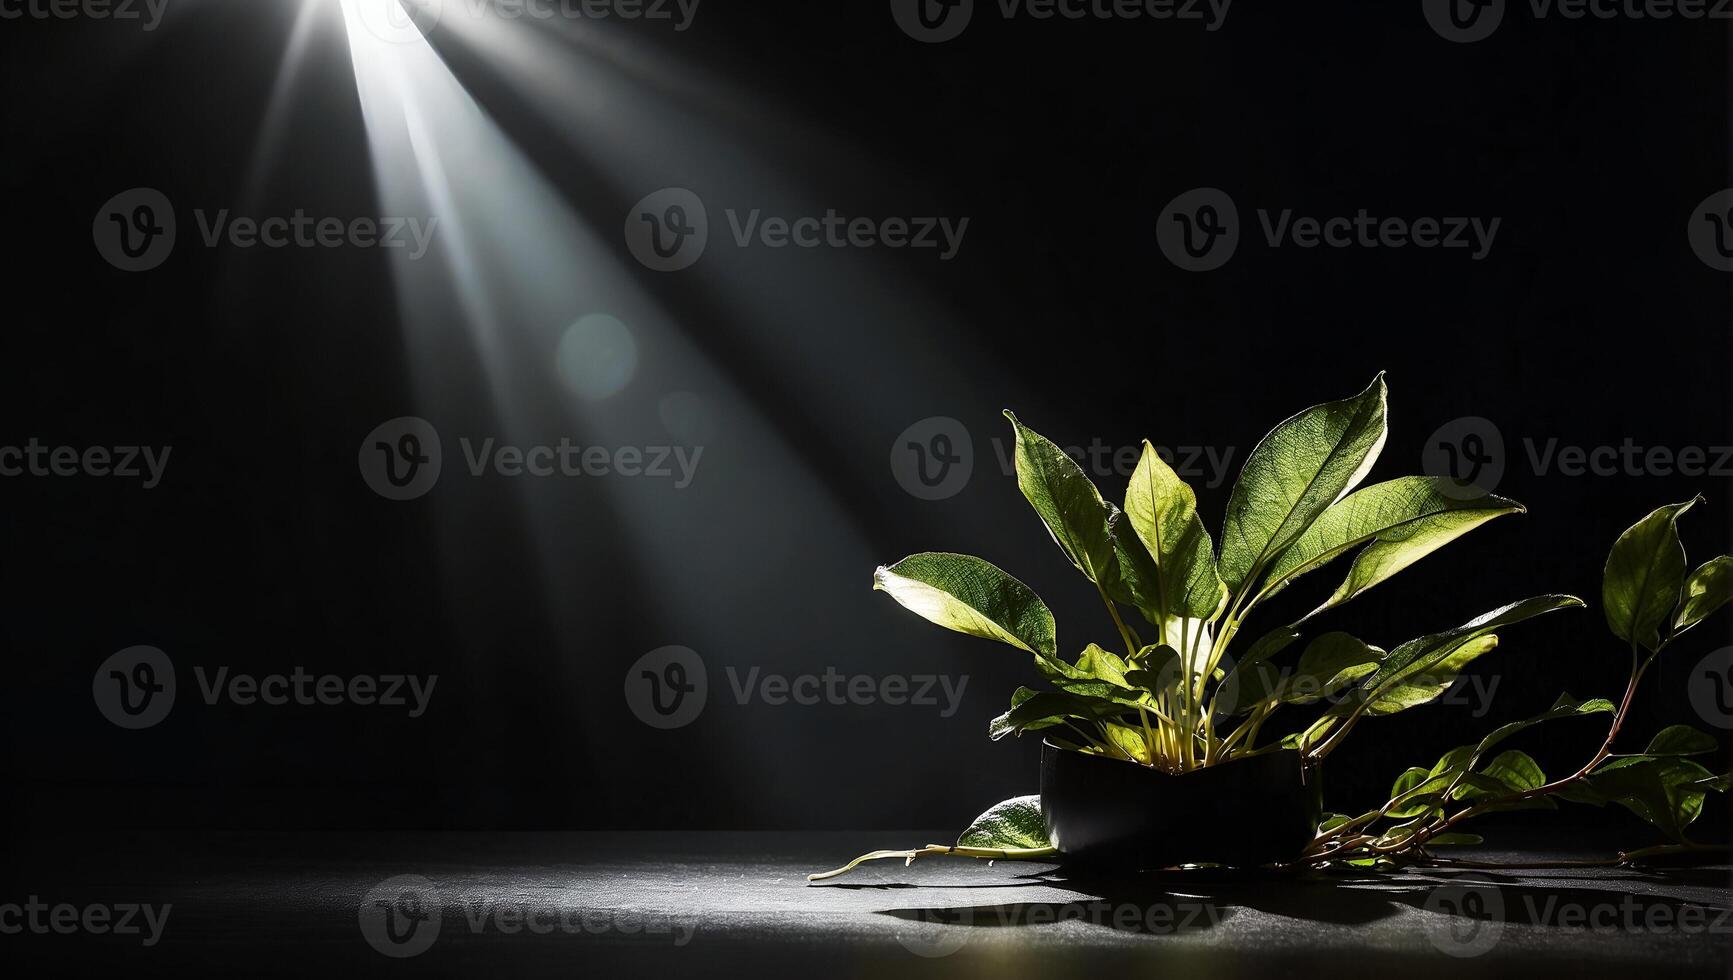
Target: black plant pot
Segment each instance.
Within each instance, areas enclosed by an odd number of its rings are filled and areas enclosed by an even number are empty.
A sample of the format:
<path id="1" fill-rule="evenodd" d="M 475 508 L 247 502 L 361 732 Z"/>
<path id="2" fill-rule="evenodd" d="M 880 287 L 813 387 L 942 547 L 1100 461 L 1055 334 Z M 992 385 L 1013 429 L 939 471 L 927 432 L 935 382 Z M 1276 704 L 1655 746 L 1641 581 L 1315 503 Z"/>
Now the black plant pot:
<path id="1" fill-rule="evenodd" d="M 1065 750 L 1043 743 L 1040 801 L 1049 838 L 1070 864 L 1106 865 L 1125 870 L 1147 870 L 1183 864 L 1221 864 L 1244 868 L 1293 860 L 1314 836 L 1321 811 L 1320 774 L 1316 767 L 1302 769 L 1300 753 L 1290 750 L 1257 755 L 1176 775 L 1123 761 Z"/>

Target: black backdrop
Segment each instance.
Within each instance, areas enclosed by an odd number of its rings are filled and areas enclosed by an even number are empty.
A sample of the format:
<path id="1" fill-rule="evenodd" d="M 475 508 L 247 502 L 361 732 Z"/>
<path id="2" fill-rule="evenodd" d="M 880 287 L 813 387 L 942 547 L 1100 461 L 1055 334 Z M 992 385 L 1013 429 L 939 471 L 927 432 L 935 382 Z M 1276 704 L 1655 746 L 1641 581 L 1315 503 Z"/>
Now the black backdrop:
<path id="1" fill-rule="evenodd" d="M 1475 534 L 1325 621 L 1387 646 L 1527 594 L 1565 590 L 1597 599 L 1601 561 L 1618 531 L 1659 503 L 1709 495 L 1685 525 L 1694 559 L 1727 549 L 1730 480 L 1635 471 L 1600 477 L 1537 471 L 1526 445 L 1729 446 L 1729 276 L 1698 261 L 1683 231 L 1700 200 L 1728 185 L 1728 33 L 1719 22 L 1539 19 L 1515 3 L 1492 38 L 1453 44 L 1429 29 L 1418 4 L 1234 4 L 1219 31 L 1194 22 L 1008 19 L 984 2 L 958 39 L 925 45 L 901 32 L 883 3 L 703 2 L 686 31 L 649 23 L 592 24 L 602 45 L 547 35 L 625 86 L 579 91 L 544 62 L 503 63 L 441 24 L 428 35 L 477 104 L 616 263 L 540 274 L 587 284 L 610 277 L 654 301 L 680 342 L 644 339 L 627 393 L 592 417 L 635 433 L 676 405 L 702 405 L 676 434 L 707 449 L 690 488 L 615 478 L 455 480 L 407 503 L 380 499 L 357 474 L 356 447 L 384 419 L 420 415 L 446 433 L 504 433 L 509 402 L 543 441 L 598 438 L 546 397 L 560 324 L 519 324 L 497 376 L 462 332 L 464 311 L 404 304 L 389 255 L 352 249 L 223 250 L 185 245 L 153 272 L 118 272 L 92 248 L 91 216 L 122 189 L 154 186 L 177 204 L 186 242 L 193 208 L 385 214 L 345 33 L 322 14 L 282 108 L 280 141 L 260 144 L 297 3 L 170 3 L 168 20 L 148 35 L 108 21 L 4 24 L 8 316 L 0 445 L 173 445 L 162 485 L 92 478 L 2 478 L 7 813 L 25 826 L 821 828 L 955 826 L 995 800 L 1034 790 L 1034 742 L 988 744 L 984 726 L 1033 670 L 1009 651 L 928 627 L 867 588 L 873 566 L 921 549 L 977 552 L 1024 578 L 1054 606 L 1065 646 L 1108 635 L 1104 618 L 998 467 L 1005 406 L 1063 444 L 1203 446 L 1244 453 L 1280 417 L 1390 373 L 1393 431 L 1375 479 L 1420 471 L 1427 436 L 1461 416 L 1493 419 L 1508 446 L 1500 491 L 1532 509 Z M 1330 788 L 1345 808 L 1491 724 L 1543 709 L 1559 691 L 1616 696 L 1626 661 L 1596 607 L 1518 628 L 1476 673 L 1499 681 L 1490 704 L 1434 706 L 1371 725 L 1331 761 Z M 970 217 L 954 259 L 917 251 L 730 248 L 720 209 Z M 439 674 L 424 716 L 376 707 L 201 704 L 191 666 L 255 673 Z M 1255 235 L 1258 209 L 1320 215 L 1500 217 L 1492 251 L 1269 247 Z M 969 676 L 960 707 L 735 704 L 727 671 Z M 631 261 L 619 229 L 633 202 L 662 186 L 688 186 L 712 204 L 710 253 L 694 269 L 659 274 Z M 110 654 L 139 643 L 162 648 L 178 666 L 179 701 L 165 722 L 140 732 L 110 725 L 92 704 L 92 672 Z M 1157 215 L 1180 192 L 1208 185 L 1233 195 L 1246 233 L 1234 260 L 1210 273 L 1178 269 L 1157 247 Z M 621 692 L 632 663 L 669 643 L 695 649 L 709 668 L 709 705 L 692 725 L 663 732 L 638 723 Z M 928 416 L 954 417 L 973 437 L 975 474 L 960 494 L 929 502 L 901 490 L 889 459 L 902 431 Z M 1638 703 L 1635 729 L 1694 718 L 1684 690 L 1695 659 L 1728 641 L 1717 624 L 1668 660 Z M 639 92 L 591 129 L 542 110 L 505 68 L 547 78 L 554 104 Z M 1528 746 L 1553 769 L 1591 748 L 1595 724 L 1541 732 Z M 1230 487 L 1197 480 L 1204 513 L 1216 530 Z M 536 250 L 551 223 L 530 215 L 515 248 Z M 662 357 L 706 366 L 676 382 L 657 372 Z M 512 192 L 520 174 L 460 172 Z"/>

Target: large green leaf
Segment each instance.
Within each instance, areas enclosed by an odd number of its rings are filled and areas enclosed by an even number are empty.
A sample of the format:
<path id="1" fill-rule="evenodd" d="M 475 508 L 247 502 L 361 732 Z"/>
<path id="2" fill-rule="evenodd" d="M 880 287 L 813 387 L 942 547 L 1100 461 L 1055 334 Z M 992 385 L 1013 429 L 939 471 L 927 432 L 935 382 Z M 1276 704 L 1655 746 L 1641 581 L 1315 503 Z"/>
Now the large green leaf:
<path id="1" fill-rule="evenodd" d="M 1077 463 L 1057 445 L 1022 424 L 1008 409 L 1004 414 L 1012 423 L 1016 437 L 1015 464 L 1019 487 L 1065 554 L 1089 579 L 1107 588 L 1114 584 L 1118 575 L 1118 563 L 1109 527 L 1113 510 Z"/>
<path id="2" fill-rule="evenodd" d="M 1686 568 L 1686 553 L 1677 531 L 1677 519 L 1701 498 L 1659 508 L 1625 531 L 1615 543 L 1606 562 L 1602 595 L 1607 624 L 1614 634 L 1628 642 L 1656 652 L 1665 636 L 1662 629 L 1670 625 L 1674 610 L 1679 604 Z"/>
<path id="3" fill-rule="evenodd" d="M 1714 775 L 1701 765 L 1683 758 L 1623 758 L 1607 763 L 1588 777 L 1585 784 L 1578 784 L 1561 794 L 1574 801 L 1601 804 L 1612 802 L 1619 804 L 1654 826 L 1671 839 L 1678 842 L 1686 842 L 1686 828 L 1700 815 L 1706 793 L 1713 789 Z"/>
<path id="4" fill-rule="evenodd" d="M 1279 627 L 1268 632 L 1252 644 L 1228 673 L 1215 701 L 1216 709 L 1229 715 L 1245 714 L 1261 704 L 1272 702 L 1283 681 L 1282 670 L 1267 662 L 1298 639 L 1300 634 L 1289 627 Z"/>
<path id="5" fill-rule="evenodd" d="M 1429 668 L 1414 674 L 1387 689 L 1367 705 L 1366 714 L 1373 716 L 1385 716 L 1432 702 L 1451 687 L 1464 669 L 1477 659 L 1495 650 L 1499 644 L 1497 634 L 1486 634 L 1463 641 Z"/>
<path id="6" fill-rule="evenodd" d="M 1125 704 L 1102 698 L 1059 691 L 1037 692 L 1021 687 L 1013 696 L 1011 709 L 989 722 L 989 738 L 996 741 L 1008 735 L 1057 726 L 1071 719 L 1083 721 L 1114 717 L 1134 710 Z"/>
<path id="7" fill-rule="evenodd" d="M 1023 583 L 989 563 L 971 556 L 945 553 L 920 553 L 875 570 L 874 589 L 885 591 L 900 604 L 932 622 L 958 632 L 1003 642 L 1029 652 L 1052 658 L 1056 651 L 1054 617 L 1042 601 Z"/>
<path id="8" fill-rule="evenodd" d="M 1062 691 L 1094 698 L 1117 700 L 1129 705 L 1144 703 L 1147 699 L 1143 692 L 1127 679 L 1127 672 L 1132 670 L 1126 660 L 1092 643 L 1087 646 L 1074 665 L 1066 663 L 1061 658 L 1037 659 L 1038 666 L 1053 685 Z"/>
<path id="9" fill-rule="evenodd" d="M 1498 744 L 1529 727 L 1546 722 L 1571 717 L 1580 717 L 1593 714 L 1612 713 L 1617 709 L 1611 702 L 1602 698 L 1579 701 L 1564 692 L 1546 712 L 1527 718 L 1505 724 L 1487 735 L 1472 750 L 1470 764 Z"/>
<path id="10" fill-rule="evenodd" d="M 1147 621 L 1160 627 L 1164 617 L 1159 590 L 1160 573 L 1153 558 L 1137 536 L 1129 521 L 1118 508 L 1109 503 L 1109 533 L 1118 567 L 1111 581 L 1103 586 L 1110 599 L 1135 607 Z"/>
<path id="11" fill-rule="evenodd" d="M 1454 799 L 1481 798 L 1529 789 L 1544 784 L 1544 777 L 1536 778 L 1540 770 L 1525 754 L 1503 755 L 1480 773 L 1469 771 L 1492 748 L 1506 739 L 1534 725 L 1556 719 L 1614 712 L 1614 706 L 1604 698 L 1581 702 L 1564 693 L 1547 712 L 1501 726 L 1474 745 L 1459 746 L 1444 754 L 1432 769 L 1411 768 L 1399 776 L 1390 794 L 1392 802 L 1409 795 L 1403 804 L 1392 809 L 1388 815 L 1401 819 L 1418 816 L 1443 801 L 1443 792 L 1454 783 L 1458 789 L 1452 794 Z M 1545 802 L 1521 801 L 1499 809 L 1521 809 L 1548 806 Z M 1512 775 L 1520 769 L 1523 773 L 1521 780 Z"/>
<path id="12" fill-rule="evenodd" d="M 1228 595 L 1216 571 L 1213 544 L 1197 509 L 1195 493 L 1171 468 L 1148 441 L 1144 442 L 1142 455 L 1132 475 L 1125 499 L 1124 516 L 1156 566 L 1154 580 L 1147 587 L 1161 623 L 1174 614 L 1200 619 L 1211 619 L 1226 601 Z"/>
<path id="13" fill-rule="evenodd" d="M 1701 566 L 1688 577 L 1683 588 L 1683 597 L 1675 623 L 1675 633 L 1688 629 L 1733 599 L 1733 557 L 1719 556 Z"/>
<path id="14" fill-rule="evenodd" d="M 1516 799 L 1502 799 L 1540 788 L 1547 783 L 1546 776 L 1534 759 L 1525 753 L 1514 749 L 1501 753 L 1480 770 L 1463 780 L 1463 790 L 1456 795 L 1462 799 L 1479 800 L 1478 806 L 1485 812 L 1540 809 L 1556 809 L 1557 803 L 1545 795 Z"/>
<path id="15" fill-rule="evenodd" d="M 1025 849 L 1050 847 L 1038 795 L 1029 795 L 1006 800 L 994 806 L 976 818 L 957 840 L 957 846 L 996 849 Z"/>
<path id="16" fill-rule="evenodd" d="M 1285 552 L 1322 513 L 1365 477 L 1386 439 L 1386 386 L 1381 373 L 1365 391 L 1351 398 L 1309 408 L 1283 422 L 1262 439 L 1249 456 L 1231 494 L 1221 542 L 1220 576 L 1228 588 L 1236 593 Z"/>
<path id="17" fill-rule="evenodd" d="M 1533 758 L 1519 750 L 1511 749 L 1502 753 L 1488 763 L 1481 772 L 1496 779 L 1510 791 L 1523 792 L 1543 787 L 1547 781 L 1543 771 Z"/>
<path id="18" fill-rule="evenodd" d="M 1384 658 L 1379 667 L 1363 684 L 1357 693 L 1359 703 L 1374 703 L 1406 682 L 1422 678 L 1460 651 L 1463 646 L 1503 628 L 1552 611 L 1583 606 L 1582 600 L 1570 595 L 1542 595 L 1507 605 L 1451 630 L 1414 639 L 1399 645 Z M 1337 710 L 1355 710 L 1354 698 L 1339 704 Z"/>
<path id="19" fill-rule="evenodd" d="M 1518 502 L 1487 494 L 1464 500 L 1460 484 L 1438 477 L 1409 476 L 1359 489 L 1327 509 L 1271 566 L 1259 598 L 1275 594 L 1293 580 L 1368 542 L 1372 542 L 1357 555 L 1344 581 L 1325 603 L 1307 617 L 1352 599 L 1470 531 L 1498 517 L 1525 510 Z"/>
<path id="20" fill-rule="evenodd" d="M 1337 631 L 1321 635 L 1312 641 L 1302 653 L 1293 676 L 1280 693 L 1283 703 L 1309 704 L 1327 697 L 1335 696 L 1374 671 L 1385 655 L 1384 651 L 1344 632 Z"/>
<path id="21" fill-rule="evenodd" d="M 1719 746 L 1715 738 L 1688 725 L 1679 724 L 1665 728 L 1654 737 L 1644 751 L 1643 755 L 1651 757 L 1700 755 L 1715 752 Z"/>

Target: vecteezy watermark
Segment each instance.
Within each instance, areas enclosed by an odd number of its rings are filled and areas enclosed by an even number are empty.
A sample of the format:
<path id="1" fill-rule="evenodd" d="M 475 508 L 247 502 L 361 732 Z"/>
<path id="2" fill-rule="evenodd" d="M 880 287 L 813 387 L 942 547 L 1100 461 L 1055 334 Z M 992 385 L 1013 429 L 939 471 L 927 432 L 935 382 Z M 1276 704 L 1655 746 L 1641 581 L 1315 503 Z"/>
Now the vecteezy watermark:
<path id="1" fill-rule="evenodd" d="M 311 673 L 297 665 L 286 673 L 257 674 L 232 671 L 227 665 L 210 669 L 196 665 L 193 670 L 200 698 L 207 707 L 225 702 L 237 706 L 372 706 L 407 710 L 407 717 L 419 718 L 426 712 L 439 675 L 373 674 L 340 675 Z M 176 669 L 166 653 L 151 646 L 136 646 L 119 651 L 103 661 L 93 675 L 92 694 L 99 713 L 118 727 L 134 730 L 150 728 L 164 721 L 172 709 L 177 696 Z"/>
<path id="2" fill-rule="evenodd" d="M 1625 892 L 1605 892 L 1605 900 L 1573 901 L 1579 892 L 1550 893 L 1533 889 L 1524 891 L 1513 903 L 1491 882 L 1474 881 L 1438 886 L 1429 893 L 1423 907 L 1432 914 L 1425 923 L 1428 937 L 1436 948 L 1449 955 L 1463 958 L 1483 955 L 1498 944 L 1510 920 L 1536 926 L 1602 934 L 1671 934 L 1689 936 L 1733 934 L 1733 909 L 1659 900 Z"/>
<path id="3" fill-rule="evenodd" d="M 455 17 L 478 20 L 534 21 L 548 23 L 559 21 L 598 21 L 615 20 L 671 25 L 675 33 L 689 29 L 702 0 L 343 0 L 355 21 L 375 37 L 390 43 L 409 43 L 420 39 L 439 25 Z"/>
<path id="4" fill-rule="evenodd" d="M 1733 730 L 1733 645 L 1713 651 L 1706 655 L 1695 665 L 1688 679 L 1688 689 L 1691 702 L 1699 717 L 1708 724 L 1723 729 Z"/>
<path id="5" fill-rule="evenodd" d="M 1521 439 L 1522 457 L 1536 476 L 1595 477 L 1733 477 L 1733 446 L 1676 446 L 1644 445 L 1627 436 L 1616 444 L 1583 445 L 1566 443 L 1554 435 L 1543 438 L 1529 436 Z M 1495 491 L 1510 463 L 1503 433 L 1495 423 L 1483 417 L 1464 417 L 1447 422 L 1429 437 L 1422 451 L 1423 472 L 1454 481 L 1467 495 Z"/>
<path id="6" fill-rule="evenodd" d="M 1425 702 L 1429 705 L 1468 708 L 1472 718 L 1483 718 L 1491 709 L 1502 679 L 1499 674 L 1482 675 L 1450 672 L 1437 674 L 1421 673 L 1405 678 L 1402 688 L 1414 696 L 1423 691 L 1437 692 Z M 1358 682 L 1330 684 L 1337 678 L 1298 674 L 1294 665 L 1278 666 L 1266 661 L 1257 669 L 1266 675 L 1258 696 L 1268 696 L 1268 692 L 1279 690 L 1284 703 L 1314 704 L 1320 702 L 1334 706 L 1353 698 L 1360 690 Z M 1228 674 L 1215 700 L 1222 710 L 1238 713 L 1251 709 L 1252 703 L 1240 704 L 1245 679 L 1233 672 L 1234 658 L 1225 654 L 1220 667 Z M 1164 666 L 1161 677 L 1178 681 L 1179 661 L 1173 660 Z"/>
<path id="7" fill-rule="evenodd" d="M 160 484 L 173 447 L 129 446 L 50 446 L 33 437 L 23 445 L 0 446 L 0 477 L 91 477 L 141 481 L 142 489 L 151 490 Z"/>
<path id="8" fill-rule="evenodd" d="M 160 25 L 169 0 L 0 0 L 0 21 L 29 19 L 38 20 L 106 20 L 139 25 L 144 32 L 153 31 Z"/>
<path id="9" fill-rule="evenodd" d="M 113 654 L 98 666 L 92 680 L 93 699 L 100 713 L 112 723 L 122 728 L 138 730 L 153 727 L 167 717 L 176 699 L 176 677 L 173 663 L 161 649 L 143 645 L 126 648 Z"/>
<path id="10" fill-rule="evenodd" d="M 1422 455 L 1422 470 L 1427 475 L 1445 479 L 1444 490 L 1454 496 L 1469 499 L 1493 491 L 1502 480 L 1505 470 L 1505 443 L 1500 428 L 1486 418 L 1474 416 L 1455 419 L 1442 425 L 1425 442 Z"/>
<path id="11" fill-rule="evenodd" d="M 511 936 L 582 935 L 618 935 L 649 938 L 666 937 L 675 948 L 690 944 L 698 928 L 694 918 L 612 909 L 559 908 L 534 904 L 520 899 L 506 900 L 484 897 L 463 901 L 458 919 L 471 935 L 494 933 Z M 395 876 L 377 884 L 362 897 L 358 907 L 358 924 L 364 940 L 374 949 L 387 957 L 400 959 L 418 956 L 432 948 L 448 918 L 440 891 L 428 878 L 413 874 Z"/>
<path id="12" fill-rule="evenodd" d="M 1233 0 L 989 0 L 1004 20 L 1023 18 L 1039 21 L 1056 20 L 1173 21 L 1201 24 L 1206 32 L 1214 32 L 1222 28 Z M 892 16 L 899 27 L 911 38 L 926 43 L 938 43 L 958 38 L 973 18 L 977 0 L 891 0 Z"/>
<path id="13" fill-rule="evenodd" d="M 1415 249 L 1467 252 L 1470 261 L 1480 261 L 1490 253 L 1503 219 L 1498 217 L 1454 216 L 1378 217 L 1361 207 L 1352 215 L 1297 215 L 1291 207 L 1276 211 L 1260 208 L 1255 211 L 1262 238 L 1268 248 L 1331 249 Z M 1163 253 L 1177 268 L 1202 273 L 1223 266 L 1242 248 L 1244 236 L 1238 207 L 1230 195 L 1214 187 L 1198 187 L 1176 196 L 1164 208 L 1157 220 L 1156 241 Z"/>
<path id="14" fill-rule="evenodd" d="M 708 701 L 708 672 L 702 658 L 692 649 L 675 645 L 658 648 L 643 655 L 627 670 L 624 683 L 625 700 L 633 714 L 647 726 L 664 730 L 681 728 L 696 720 Z"/>
<path id="15" fill-rule="evenodd" d="M 954 496 L 967 485 L 972 474 L 974 454 L 972 437 L 966 427 L 955 418 L 935 416 L 917 421 L 898 435 L 890 449 L 891 470 L 896 481 L 910 495 L 923 500 L 942 500 Z"/>
<path id="16" fill-rule="evenodd" d="M 957 712 L 970 677 L 927 674 L 849 675 L 827 665 L 822 672 L 791 675 L 765 672 L 758 665 L 741 670 L 730 664 L 724 668 L 730 694 L 737 705 L 761 704 L 769 707 L 856 706 L 885 705 L 937 709 L 940 717 L 949 719 Z M 647 726 L 665 730 L 684 727 L 697 719 L 707 703 L 709 691 L 708 671 L 701 657 L 689 647 L 669 646 L 647 652 L 630 666 L 624 680 L 624 697 L 632 713 Z"/>
<path id="17" fill-rule="evenodd" d="M 890 448 L 890 467 L 894 480 L 910 495 L 923 500 L 946 500 L 965 489 L 974 471 L 976 453 L 971 433 L 960 421 L 947 416 L 932 416 L 913 423 L 897 435 Z M 1236 447 L 1189 446 L 1157 447 L 1156 452 L 1180 477 L 1214 490 L 1227 482 Z M 1094 479 L 1130 478 L 1143 452 L 1141 444 L 1115 445 L 1096 438 L 1087 443 L 1061 446 Z M 1015 477 L 1015 445 L 1012 439 L 996 436 L 989 441 L 1000 472 L 1007 477 Z"/>
<path id="18" fill-rule="evenodd" d="M 1503 892 L 1491 884 L 1470 880 L 1437 887 L 1428 892 L 1423 908 L 1430 914 L 1425 923 L 1426 936 L 1436 949 L 1453 957 L 1466 958 L 1482 955 L 1492 949 L 1502 936 L 1505 926 Z"/>
<path id="19" fill-rule="evenodd" d="M 1160 936 L 1172 936 L 1206 931 L 1219 925 L 1223 918 L 1219 907 L 1209 902 L 1190 900 L 1145 904 L 1099 900 L 1095 901 L 1009 903 L 985 907 L 917 909 L 900 915 L 908 924 L 896 932 L 897 942 L 913 954 L 927 958 L 945 957 L 961 950 L 975 935 L 1004 935 L 991 927 L 1044 926 L 1075 922 L 1130 933 Z"/>
<path id="20" fill-rule="evenodd" d="M 971 219 L 965 217 L 847 217 L 830 208 L 821 215 L 766 215 L 760 207 L 747 210 L 725 208 L 729 239 L 737 248 L 827 248 L 935 250 L 939 261 L 948 261 L 957 255 Z M 628 213 L 623 231 L 629 252 L 642 264 L 653 271 L 668 272 L 689 268 L 702 256 L 711 237 L 707 208 L 697 194 L 684 188 L 663 188 L 644 197 Z"/>
<path id="21" fill-rule="evenodd" d="M 1733 187 L 1708 196 L 1693 212 L 1687 229 L 1689 242 L 1694 253 L 1710 268 L 1720 271 L 1733 271 Z"/>
<path id="22" fill-rule="evenodd" d="M 1526 4 L 1536 22 L 1551 19 L 1576 20 L 1733 20 L 1733 0 L 1529 0 Z M 1422 0 L 1423 13 L 1428 24 L 1444 39 L 1459 43 L 1472 43 L 1490 37 L 1502 23 L 1506 12 L 1506 0 Z"/>
<path id="23" fill-rule="evenodd" d="M 406 250 L 408 260 L 418 260 L 427 253 L 438 223 L 438 217 L 315 217 L 299 209 L 289 216 L 233 216 L 228 208 L 213 212 L 197 208 L 192 212 L 202 245 L 208 248 L 230 247 L 238 249 L 339 248 Z M 149 188 L 137 188 L 115 195 L 99 209 L 93 223 L 93 239 L 98 253 L 115 268 L 130 272 L 150 271 L 166 261 L 177 243 L 177 222 L 173 206 L 162 192 Z"/>
<path id="24" fill-rule="evenodd" d="M 564 437 L 556 444 L 521 445 L 500 443 L 493 437 L 474 439 L 466 436 L 458 439 L 466 474 L 471 477 L 542 478 L 626 477 L 671 480 L 675 489 L 685 489 L 693 482 L 705 448 L 668 445 L 609 447 L 577 444 Z M 396 501 L 415 499 L 429 492 L 440 478 L 444 456 L 437 430 L 423 418 L 404 416 L 379 424 L 362 440 L 358 453 L 358 466 L 364 482 L 380 496 Z"/>
<path id="25" fill-rule="evenodd" d="M 363 896 L 358 907 L 359 928 L 366 942 L 381 954 L 393 958 L 409 958 L 427 951 L 437 939 L 443 923 L 443 904 L 439 891 L 428 878 L 417 875 L 399 875 L 380 882 Z"/>
<path id="26" fill-rule="evenodd" d="M 161 939 L 173 907 L 172 903 L 157 905 L 134 903 L 50 904 L 31 894 L 24 902 L 0 903 L 0 934 L 73 935 L 77 934 L 137 937 L 144 948 L 155 947 Z"/>
<path id="27" fill-rule="evenodd" d="M 1505 0 L 1422 0 L 1423 15 L 1434 31 L 1447 40 L 1459 43 L 1469 43 L 1481 40 L 1491 35 L 1503 20 Z"/>

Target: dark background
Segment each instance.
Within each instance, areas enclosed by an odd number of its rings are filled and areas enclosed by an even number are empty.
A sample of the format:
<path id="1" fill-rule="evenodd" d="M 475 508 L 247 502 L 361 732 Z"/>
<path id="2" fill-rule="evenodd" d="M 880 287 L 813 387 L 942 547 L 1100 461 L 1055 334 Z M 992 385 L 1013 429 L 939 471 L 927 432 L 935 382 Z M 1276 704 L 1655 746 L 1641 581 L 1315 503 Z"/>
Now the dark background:
<path id="1" fill-rule="evenodd" d="M 1019 654 L 927 626 L 868 588 L 872 567 L 922 549 L 979 553 L 1029 582 L 1054 608 L 1066 650 L 1111 634 L 1088 586 L 1067 568 L 993 456 L 1005 406 L 1061 443 L 1235 446 L 1234 467 L 1277 420 L 1390 372 L 1392 433 L 1373 480 L 1419 471 L 1426 435 L 1462 415 L 1494 419 L 1510 447 L 1502 492 L 1529 504 L 1321 622 L 1387 647 L 1529 594 L 1568 590 L 1593 606 L 1515 629 L 1477 671 L 1500 679 L 1487 717 L 1441 705 L 1365 725 L 1328 767 L 1332 807 L 1368 806 L 1398 772 L 1570 693 L 1617 697 L 1627 659 L 1598 612 L 1600 566 L 1615 535 L 1658 504 L 1709 495 L 1684 523 L 1693 564 L 1727 549 L 1728 479 L 1537 474 L 1522 445 L 1730 445 L 1729 278 L 1695 259 L 1682 231 L 1699 200 L 1728 185 L 1728 35 L 1720 23 L 1537 20 L 1520 4 L 1486 42 L 1452 45 L 1430 31 L 1417 5 L 1235 3 L 1221 31 L 1170 21 L 1005 21 L 985 3 L 960 39 L 927 46 L 900 33 L 883 3 L 706 2 L 689 29 L 609 22 L 586 41 L 523 24 L 571 61 L 505 62 L 436 26 L 431 38 L 481 110 L 532 164 L 553 208 L 518 224 L 511 255 L 535 254 L 557 219 L 588 227 L 606 264 L 538 269 L 515 280 L 578 298 L 550 316 L 507 315 L 489 347 L 454 303 L 405 303 L 388 255 L 354 251 L 198 248 L 190 208 L 351 216 L 384 213 L 349 51 L 334 14 L 313 31 L 274 142 L 264 123 L 297 3 L 174 3 L 154 35 L 109 22 L 6 22 L 3 183 L 9 234 L 0 444 L 173 445 L 162 486 L 93 479 L 1 479 L 6 813 L 22 827 L 822 829 L 960 826 L 991 802 L 1035 790 L 1035 741 L 987 743 L 985 725 L 1035 672 Z M 1181 272 L 1156 248 L 1156 215 L 1179 192 L 1220 186 L 1251 213 L 1501 216 L 1493 252 L 1267 248 L 1254 239 L 1215 273 Z M 454 436 L 605 443 L 612 434 L 706 445 L 698 480 L 681 492 L 645 481 L 467 479 Z M 969 216 L 961 253 L 738 249 L 725 240 L 724 206 L 784 213 Z M 190 668 L 440 675 L 424 718 L 380 708 L 206 706 L 197 700 Z M 771 673 L 968 674 L 963 707 L 737 705 L 725 667 Z M 559 396 L 553 350 L 567 322 L 600 309 L 642 327 L 639 371 L 620 398 L 576 409 Z M 654 274 L 631 261 L 619 231 L 632 202 L 662 186 L 689 186 L 711 205 L 711 249 L 690 271 Z M 395 415 L 425 416 L 446 436 L 446 477 L 426 498 L 394 504 L 370 492 L 355 468 L 362 436 Z M 135 643 L 162 647 L 179 667 L 182 699 L 164 724 L 136 733 L 112 727 L 90 701 L 95 665 Z M 91 247 L 91 217 L 115 192 L 157 187 L 180 209 L 182 245 L 157 271 L 117 272 Z M 695 648 L 710 668 L 709 707 L 690 727 L 658 732 L 636 722 L 621 694 L 628 665 L 667 643 Z M 887 458 L 900 431 L 929 415 L 962 420 L 976 443 L 975 477 L 957 497 L 927 503 L 900 490 Z M 1684 693 L 1689 667 L 1727 640 L 1724 615 L 1681 644 L 1642 692 L 1631 724 L 1639 740 L 1671 721 L 1696 722 Z M 1521 743 L 1559 775 L 1597 745 L 1598 721 L 1556 724 Z M 670 434 L 656 409 L 670 392 L 695 392 L 702 417 Z M 510 197 L 524 173 L 461 172 L 460 187 Z M 1338 567 L 1296 587 L 1283 610 L 1317 600 L 1342 572 Z M 1225 486 L 1197 488 L 1213 534 L 1227 499 Z M 1563 816 L 1644 834 L 1617 813 Z"/>

